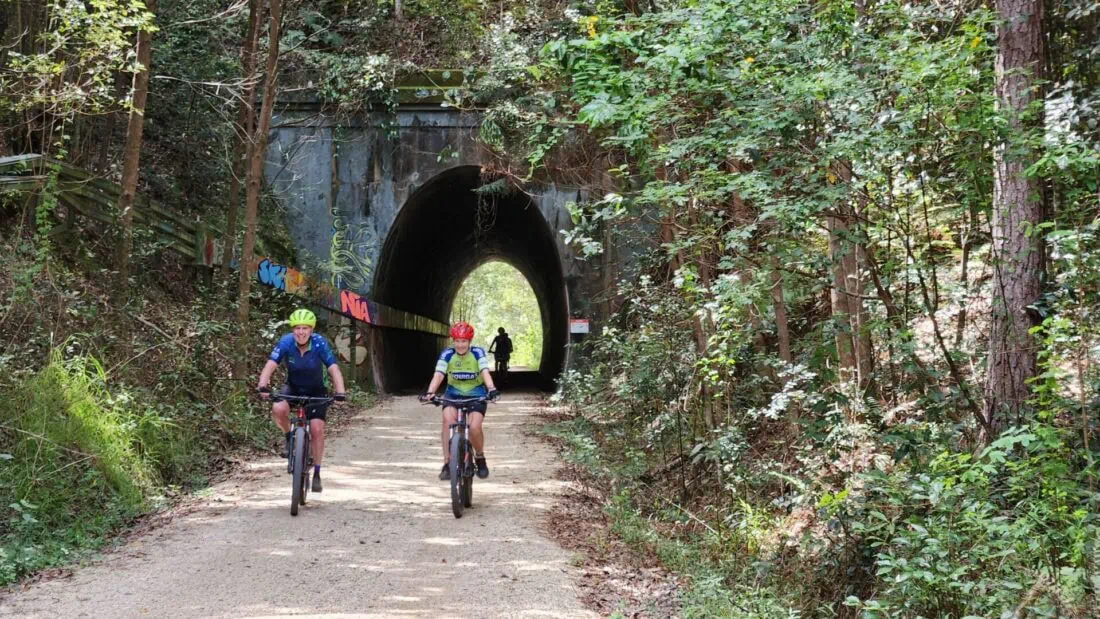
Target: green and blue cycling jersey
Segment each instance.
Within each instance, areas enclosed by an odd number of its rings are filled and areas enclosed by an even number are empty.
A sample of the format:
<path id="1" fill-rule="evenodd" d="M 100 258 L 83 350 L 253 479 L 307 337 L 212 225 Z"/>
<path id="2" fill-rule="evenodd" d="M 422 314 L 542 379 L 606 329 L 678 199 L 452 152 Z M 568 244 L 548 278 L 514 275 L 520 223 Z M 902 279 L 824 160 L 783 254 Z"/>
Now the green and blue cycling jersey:
<path id="1" fill-rule="evenodd" d="M 489 368 L 488 354 L 481 348 L 472 346 L 466 354 L 462 355 L 458 354 L 454 348 L 448 348 L 442 351 L 437 362 L 436 371 L 443 374 L 447 380 L 447 386 L 444 397 L 458 398 L 481 397 L 488 394 L 481 373 Z"/>

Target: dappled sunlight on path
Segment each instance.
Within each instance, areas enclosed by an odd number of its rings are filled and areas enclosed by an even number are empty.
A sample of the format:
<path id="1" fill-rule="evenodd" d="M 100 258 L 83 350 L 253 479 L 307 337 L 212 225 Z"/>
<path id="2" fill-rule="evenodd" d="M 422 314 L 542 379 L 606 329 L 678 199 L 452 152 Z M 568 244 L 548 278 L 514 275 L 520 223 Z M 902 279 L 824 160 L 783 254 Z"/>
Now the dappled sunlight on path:
<path id="1" fill-rule="evenodd" d="M 403 617 L 448 616 L 569 617 L 586 616 L 569 577 L 568 554 L 543 536 L 537 529 L 561 485 L 552 479 L 553 461 L 548 449 L 522 431 L 537 403 L 532 397 L 512 397 L 490 408 L 486 423 L 491 478 L 474 482 L 473 505 L 460 520 L 451 515 L 449 485 L 436 479 L 440 465 L 439 410 L 402 397 L 366 413 L 370 422 L 351 429 L 328 446 L 324 469 L 325 491 L 312 495 L 296 519 L 289 516 L 289 483 L 283 460 L 264 460 L 249 467 L 258 481 L 218 487 L 206 506 L 131 542 L 96 565 L 78 570 L 72 578 L 50 581 L 10 595 L 0 603 L 0 615 L 40 616 L 271 617 L 301 614 L 320 617 Z"/>

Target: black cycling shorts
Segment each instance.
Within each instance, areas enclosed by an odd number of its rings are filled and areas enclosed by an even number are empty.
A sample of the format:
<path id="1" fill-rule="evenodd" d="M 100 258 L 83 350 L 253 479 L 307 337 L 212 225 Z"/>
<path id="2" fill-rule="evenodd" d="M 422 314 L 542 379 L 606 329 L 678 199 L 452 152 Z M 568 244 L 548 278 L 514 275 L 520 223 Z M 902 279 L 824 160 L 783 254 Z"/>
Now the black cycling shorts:
<path id="1" fill-rule="evenodd" d="M 293 387 L 288 384 L 284 384 L 279 390 L 279 394 L 285 396 L 328 397 L 328 392 L 323 388 L 318 390 L 300 389 Z M 311 404 L 306 407 L 306 416 L 307 420 L 319 419 L 325 422 L 329 403 L 324 404 Z M 297 407 L 296 403 L 292 402 L 288 402 L 293 412 Z"/>
<path id="2" fill-rule="evenodd" d="M 485 415 L 487 411 L 487 402 L 482 401 L 477 403 L 470 406 L 470 412 L 476 412 Z M 460 399 L 460 396 L 454 396 L 454 399 Z M 447 405 L 453 407 L 457 409 L 457 406 Z M 443 396 L 446 397 L 452 397 L 450 396 Z"/>

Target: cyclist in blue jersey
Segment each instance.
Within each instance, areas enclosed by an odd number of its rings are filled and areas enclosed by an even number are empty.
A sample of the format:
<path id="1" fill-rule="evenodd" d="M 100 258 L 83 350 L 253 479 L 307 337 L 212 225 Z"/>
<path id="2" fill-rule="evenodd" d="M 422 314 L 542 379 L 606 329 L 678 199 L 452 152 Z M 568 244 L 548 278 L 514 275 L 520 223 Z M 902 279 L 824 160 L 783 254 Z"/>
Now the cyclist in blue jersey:
<path id="1" fill-rule="evenodd" d="M 470 346 L 475 331 L 467 322 L 458 322 L 450 328 L 452 347 L 443 350 L 437 361 L 435 372 L 427 391 L 421 398 L 430 399 L 446 379 L 447 385 L 444 397 L 456 399 L 487 396 L 492 401 L 499 396 L 490 373 L 487 353 L 482 348 Z M 487 405 L 483 402 L 474 407 L 467 419 L 471 441 L 478 455 L 476 461 L 478 477 L 484 479 L 490 474 L 484 453 L 484 436 L 482 426 Z M 448 444 L 449 426 L 457 421 L 458 410 L 452 406 L 443 407 L 442 432 L 443 465 L 439 478 L 444 481 L 450 478 Z"/>
<path id="2" fill-rule="evenodd" d="M 344 381 L 331 347 L 324 337 L 313 332 L 316 325 L 316 317 L 310 310 L 299 309 L 290 314 L 289 322 L 292 332 L 283 336 L 273 349 L 259 377 L 258 389 L 265 400 L 270 393 L 269 384 L 273 373 L 281 363 L 287 366 L 287 382 L 279 392 L 284 395 L 323 397 L 328 396 L 324 381 L 324 375 L 326 368 L 334 389 L 333 399 L 340 402 L 346 399 Z M 328 405 L 307 407 L 307 417 L 310 425 L 311 449 L 314 465 L 312 492 L 322 492 L 320 472 L 324 449 L 324 428 Z M 275 422 L 286 435 L 287 447 L 292 436 L 291 426 L 289 418 L 290 406 L 285 400 L 272 404 L 272 416 Z M 284 457 L 288 457 L 288 446 L 284 451 Z"/>

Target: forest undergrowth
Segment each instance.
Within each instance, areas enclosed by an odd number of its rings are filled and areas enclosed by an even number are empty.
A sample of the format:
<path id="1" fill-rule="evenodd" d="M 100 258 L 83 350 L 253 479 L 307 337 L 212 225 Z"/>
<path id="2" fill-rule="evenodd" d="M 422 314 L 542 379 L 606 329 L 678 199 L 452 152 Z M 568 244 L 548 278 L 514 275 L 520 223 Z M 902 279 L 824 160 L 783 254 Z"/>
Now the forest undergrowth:
<path id="1" fill-rule="evenodd" d="M 396 76 L 423 68 L 458 68 L 469 80 L 446 104 L 479 113 L 484 179 L 497 190 L 528 190 L 548 183 L 581 188 L 563 237 L 596 280 L 582 300 L 596 330 L 574 346 L 557 398 L 575 417 L 551 429 L 600 491 L 613 532 L 686 577 L 680 601 L 685 616 L 1090 617 L 1100 608 L 1098 480 L 1100 249 L 1100 5 L 1094 0 L 1017 0 L 936 2 L 755 0 L 397 3 L 346 1 L 157 2 L 153 11 L 128 3 L 11 2 L 2 6 L 0 154 L 40 152 L 117 181 L 124 166 L 119 142 L 137 74 L 134 32 L 153 36 L 140 191 L 180 212 L 218 225 L 244 211 L 243 229 L 284 216 L 259 194 L 260 157 L 246 175 L 243 154 L 262 151 L 273 108 L 238 104 L 265 96 L 313 97 L 333 114 L 392 113 Z M 7 513 L 0 577 L 8 581 L 87 545 L 171 488 L 201 484 L 211 452 L 268 440 L 228 376 L 233 308 L 252 303 L 249 350 L 269 338 L 288 300 L 247 293 L 234 304 L 229 283 L 199 284 L 136 229 L 132 292 L 118 299 L 109 281 L 114 248 L 106 236 L 53 244 L 36 231 L 44 223 L 8 208 L 0 276 L 4 334 L 17 333 L 0 356 L 0 382 L 6 401 L 0 465 Z M 313 269 L 336 279 L 348 266 L 334 255 L 311 257 Z M 49 498 L 62 488 L 81 487 L 72 510 Z M 204 420 L 215 420 L 214 445 L 193 443 Z M 43 415 L 61 405 L 70 415 Z"/>
<path id="2" fill-rule="evenodd" d="M 557 397 L 576 417 L 550 430 L 565 442 L 567 457 L 598 479 L 614 531 L 689 579 L 681 598 L 684 616 L 1092 617 L 1100 606 L 1100 507 L 1097 429 L 1100 419 L 1096 318 L 1100 277 L 1097 13 L 1093 3 L 1046 4 L 1042 19 L 1027 23 L 1045 33 L 1041 63 L 1005 70 L 1006 5 L 707 0 L 639 10 L 590 7 L 575 18 L 575 31 L 532 52 L 526 66 L 497 62 L 496 79 L 515 83 L 526 95 L 490 101 L 481 137 L 500 156 L 495 174 L 512 182 L 583 175 L 594 159 L 608 163 L 602 189 L 576 204 L 567 240 L 613 281 L 599 300 L 612 310 L 577 352 Z M 1008 110 L 1005 91 L 1025 87 L 1030 98 Z"/>
<path id="3" fill-rule="evenodd" d="M 142 516 L 171 506 L 174 502 L 228 474 L 242 458 L 268 455 L 278 446 L 277 433 L 264 407 L 251 396 L 254 379 L 232 379 L 231 368 L 241 353 L 256 374 L 289 312 L 301 300 L 262 289 L 253 294 L 254 327 L 243 341 L 238 337 L 232 282 L 209 277 L 158 246 L 147 229 L 138 234 L 138 265 L 130 285 L 121 285 L 109 266 L 110 235 L 96 238 L 95 227 L 77 228 L 81 235 L 47 236 L 25 209 L 13 208 L 4 212 L 0 252 L 0 328 L 8 337 L 0 361 L 0 542 L 0 585 L 11 583 L 46 568 L 73 563 L 92 553 Z"/>

